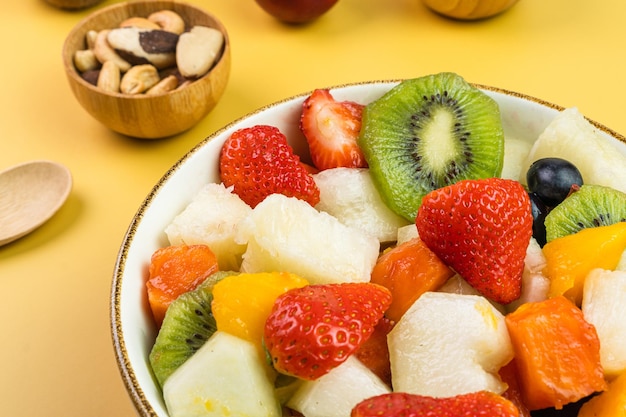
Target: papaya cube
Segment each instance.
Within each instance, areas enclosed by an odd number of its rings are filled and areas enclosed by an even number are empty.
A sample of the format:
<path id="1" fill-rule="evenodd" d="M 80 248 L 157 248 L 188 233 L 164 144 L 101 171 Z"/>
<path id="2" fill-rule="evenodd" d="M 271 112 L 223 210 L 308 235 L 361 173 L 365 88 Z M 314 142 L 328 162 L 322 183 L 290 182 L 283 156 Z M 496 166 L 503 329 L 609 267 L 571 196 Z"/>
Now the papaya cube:
<path id="1" fill-rule="evenodd" d="M 566 404 L 577 401 L 595 392 L 606 390 L 606 385 L 600 360 L 600 344 L 595 328 L 585 320 L 582 311 L 571 301 L 563 296 L 557 296 L 543 301 L 524 304 L 505 318 L 515 355 L 522 396 L 529 410 L 535 410 L 552 407 L 560 410 Z"/>

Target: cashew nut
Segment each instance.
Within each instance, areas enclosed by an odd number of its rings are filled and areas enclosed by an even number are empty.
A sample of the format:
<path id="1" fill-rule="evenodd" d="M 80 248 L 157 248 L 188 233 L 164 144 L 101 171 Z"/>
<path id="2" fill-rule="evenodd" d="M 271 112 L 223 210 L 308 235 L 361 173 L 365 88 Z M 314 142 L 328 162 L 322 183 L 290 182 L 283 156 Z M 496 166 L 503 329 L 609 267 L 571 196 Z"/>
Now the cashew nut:
<path id="1" fill-rule="evenodd" d="M 120 71 L 124 72 L 128 70 L 132 65 L 119 56 L 117 52 L 110 46 L 107 40 L 108 34 L 111 30 L 106 29 L 99 32 L 95 40 L 93 51 L 97 59 L 103 64 L 107 61 L 112 61 L 116 63 Z"/>
<path id="2" fill-rule="evenodd" d="M 91 49 L 84 50 L 80 50 L 76 51 L 74 55 L 73 60 L 75 66 L 78 71 L 83 72 L 95 69 L 99 67 L 100 63 Z"/>
<path id="3" fill-rule="evenodd" d="M 87 46 L 87 49 L 92 49 L 94 48 L 96 37 L 97 39 L 98 32 L 94 30 L 90 30 L 86 33 L 85 38 Z"/>
<path id="4" fill-rule="evenodd" d="M 104 62 L 100 71 L 97 83 L 97 87 L 103 90 L 111 92 L 119 92 L 120 86 L 120 68 L 114 61 L 110 60 Z"/>
<path id="5" fill-rule="evenodd" d="M 176 53 L 176 61 L 181 74 L 185 77 L 190 78 L 198 78 L 208 72 L 220 55 L 225 40 L 223 34 L 218 30 L 214 28 L 203 26 L 194 26 L 191 30 L 180 35 Z"/>
<path id="6" fill-rule="evenodd" d="M 120 90 L 122 93 L 131 94 L 137 94 L 142 93 L 149 89 L 158 83 L 160 79 L 157 69 L 153 65 L 147 64 L 139 65 L 134 66 L 127 71 L 121 79 Z"/>
<path id="7" fill-rule="evenodd" d="M 162 29 L 157 23 L 151 21 L 146 18 L 140 17 L 130 17 L 121 22 L 119 26 L 120 28 L 129 27 L 133 27 L 149 29 Z"/>
<path id="8" fill-rule="evenodd" d="M 160 11 L 154 12 L 147 17 L 148 20 L 155 23 L 163 30 L 175 33 L 181 35 L 185 30 L 185 23 L 182 17 L 177 13 L 171 10 L 162 10 Z"/>
<path id="9" fill-rule="evenodd" d="M 166 93 L 170 91 L 175 90 L 178 86 L 178 78 L 174 75 L 170 75 L 165 77 L 160 81 L 152 87 L 145 92 L 148 95 L 153 95 Z"/>

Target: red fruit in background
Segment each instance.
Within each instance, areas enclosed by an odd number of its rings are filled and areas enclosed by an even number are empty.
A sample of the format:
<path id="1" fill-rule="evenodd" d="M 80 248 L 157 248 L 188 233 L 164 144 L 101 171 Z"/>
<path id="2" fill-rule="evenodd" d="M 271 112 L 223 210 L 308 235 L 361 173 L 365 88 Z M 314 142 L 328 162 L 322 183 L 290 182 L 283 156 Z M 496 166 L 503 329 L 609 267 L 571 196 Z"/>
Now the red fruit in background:
<path id="1" fill-rule="evenodd" d="M 339 0 L 255 0 L 259 6 L 271 15 L 280 20 L 287 23 L 304 23 L 312 21 L 328 11 Z"/>
<path id="2" fill-rule="evenodd" d="M 484 296 L 499 303 L 506 304 L 519 298 L 521 291 L 521 282 L 526 252 L 532 233 L 532 218 L 528 194 L 519 182 L 500 178 L 490 178 L 478 180 L 465 180 L 433 191 L 424 197 L 416 218 L 416 223 L 420 238 L 441 259 L 458 273 L 471 285 Z"/>
<path id="3" fill-rule="evenodd" d="M 357 168 L 366 168 L 368 165 L 363 153 L 357 142 L 361 127 L 362 112 L 365 105 L 350 101 L 336 101 L 328 89 L 316 89 L 303 103 L 300 121 L 300 128 L 308 143 L 312 161 L 316 168 L 322 170 L 340 167 Z"/>
<path id="4" fill-rule="evenodd" d="M 282 373 L 309 380 L 315 380 L 341 364 L 369 339 L 391 301 L 391 294 L 385 287 L 371 283 L 343 283 L 339 284 L 312 285 L 290 290 L 278 297 L 270 314 L 266 321 L 264 332 L 264 341 L 275 368 Z"/>
<path id="5" fill-rule="evenodd" d="M 356 405 L 351 412 L 351 417 L 487 417 L 518 417 L 519 413 L 515 405 L 506 399 L 494 393 L 485 391 L 480 391 L 471 393 L 449 397 L 437 398 L 401 392 L 395 392 L 369 398 Z"/>
<path id="6" fill-rule="evenodd" d="M 270 194 L 277 193 L 303 200 L 314 206 L 319 202 L 319 190 L 307 167 L 300 160 L 288 143 L 286 137 L 276 127 L 265 125 L 257 125 L 249 128 L 244 128 L 236 131 L 227 139 L 222 148 L 220 156 L 220 178 L 226 187 L 234 186 L 233 192 L 253 208 Z"/>

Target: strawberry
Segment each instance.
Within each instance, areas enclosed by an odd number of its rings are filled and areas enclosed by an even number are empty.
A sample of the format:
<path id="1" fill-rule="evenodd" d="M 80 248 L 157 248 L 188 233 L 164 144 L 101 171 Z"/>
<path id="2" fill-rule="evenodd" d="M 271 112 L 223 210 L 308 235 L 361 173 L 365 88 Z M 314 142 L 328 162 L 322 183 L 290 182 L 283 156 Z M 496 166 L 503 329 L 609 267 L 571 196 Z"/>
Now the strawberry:
<path id="1" fill-rule="evenodd" d="M 308 143 L 313 164 L 320 170 L 339 167 L 354 167 L 363 168 L 368 166 L 363 154 L 357 143 L 357 138 L 360 132 L 362 111 L 364 106 L 358 103 L 349 101 L 336 101 L 328 89 L 317 89 L 303 102 L 300 127 Z"/>
<path id="2" fill-rule="evenodd" d="M 311 285 L 291 290 L 278 297 L 266 322 L 264 332 L 264 342 L 276 370 L 282 373 L 309 380 L 315 380 L 342 363 L 370 337 L 391 301 L 391 296 L 387 288 L 371 283 L 339 283 Z"/>
<path id="3" fill-rule="evenodd" d="M 416 225 L 420 236 L 426 245 L 441 259 L 458 273 L 479 292 L 486 297 L 499 303 L 506 304 L 520 297 L 521 281 L 526 250 L 532 235 L 532 220 L 529 196 L 518 181 L 496 178 L 476 180 L 465 180 L 433 191 L 424 197 L 416 218 Z"/>
<path id="4" fill-rule="evenodd" d="M 319 202 L 319 190 L 312 176 L 288 143 L 286 137 L 276 127 L 264 125 L 259 125 L 249 128 L 244 128 L 234 132 L 223 145 L 220 156 L 220 178 L 226 187 L 234 186 L 233 192 L 253 208 L 270 194 L 278 193 L 301 199 L 314 206 Z"/>
<path id="5" fill-rule="evenodd" d="M 449 397 L 437 398 L 401 392 L 395 392 L 366 399 L 355 406 L 352 410 L 351 417 L 477 417 L 518 417 L 519 413 L 515 405 L 506 399 L 494 393 L 485 391 L 476 392 Z"/>

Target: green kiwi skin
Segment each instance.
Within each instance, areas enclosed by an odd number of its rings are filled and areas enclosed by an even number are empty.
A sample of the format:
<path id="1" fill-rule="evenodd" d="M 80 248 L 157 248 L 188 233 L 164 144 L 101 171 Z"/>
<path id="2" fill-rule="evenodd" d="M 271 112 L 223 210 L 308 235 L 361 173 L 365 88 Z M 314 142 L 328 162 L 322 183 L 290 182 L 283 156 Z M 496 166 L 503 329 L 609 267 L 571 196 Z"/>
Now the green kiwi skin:
<path id="1" fill-rule="evenodd" d="M 546 238 L 548 242 L 567 235 L 575 233 L 585 228 L 611 225 L 619 222 L 626 221 L 626 194 L 612 188 L 593 184 L 586 184 L 581 186 L 579 190 L 573 193 L 549 212 L 545 219 L 546 233 Z"/>
<path id="2" fill-rule="evenodd" d="M 212 313 L 211 306 L 213 298 L 212 292 L 213 286 L 220 280 L 237 272 L 219 271 L 210 276 L 194 290 L 181 295 L 175 300 L 169 306 L 158 334 L 149 355 L 149 361 L 155 377 L 161 387 L 169 376 L 204 344 L 217 329 L 215 319 Z"/>
<path id="3" fill-rule="evenodd" d="M 498 104 L 489 96 L 454 73 L 441 73 L 403 81 L 379 98 L 365 107 L 363 112 L 362 127 L 358 141 L 367 161 L 375 184 L 383 199 L 392 210 L 410 221 L 414 220 L 424 195 L 435 189 L 443 187 L 464 179 L 475 179 L 501 176 L 504 157 L 504 133 Z M 437 163 L 446 167 L 436 171 L 430 168 L 431 164 L 436 165 L 424 150 L 425 142 L 432 143 L 433 138 L 425 137 L 418 139 L 418 126 L 422 119 L 422 110 L 432 109 L 428 102 L 449 102 L 452 108 L 459 108 L 454 119 L 462 124 L 458 132 L 448 132 L 449 140 L 447 149 L 454 153 L 449 157 L 456 162 Z"/>

